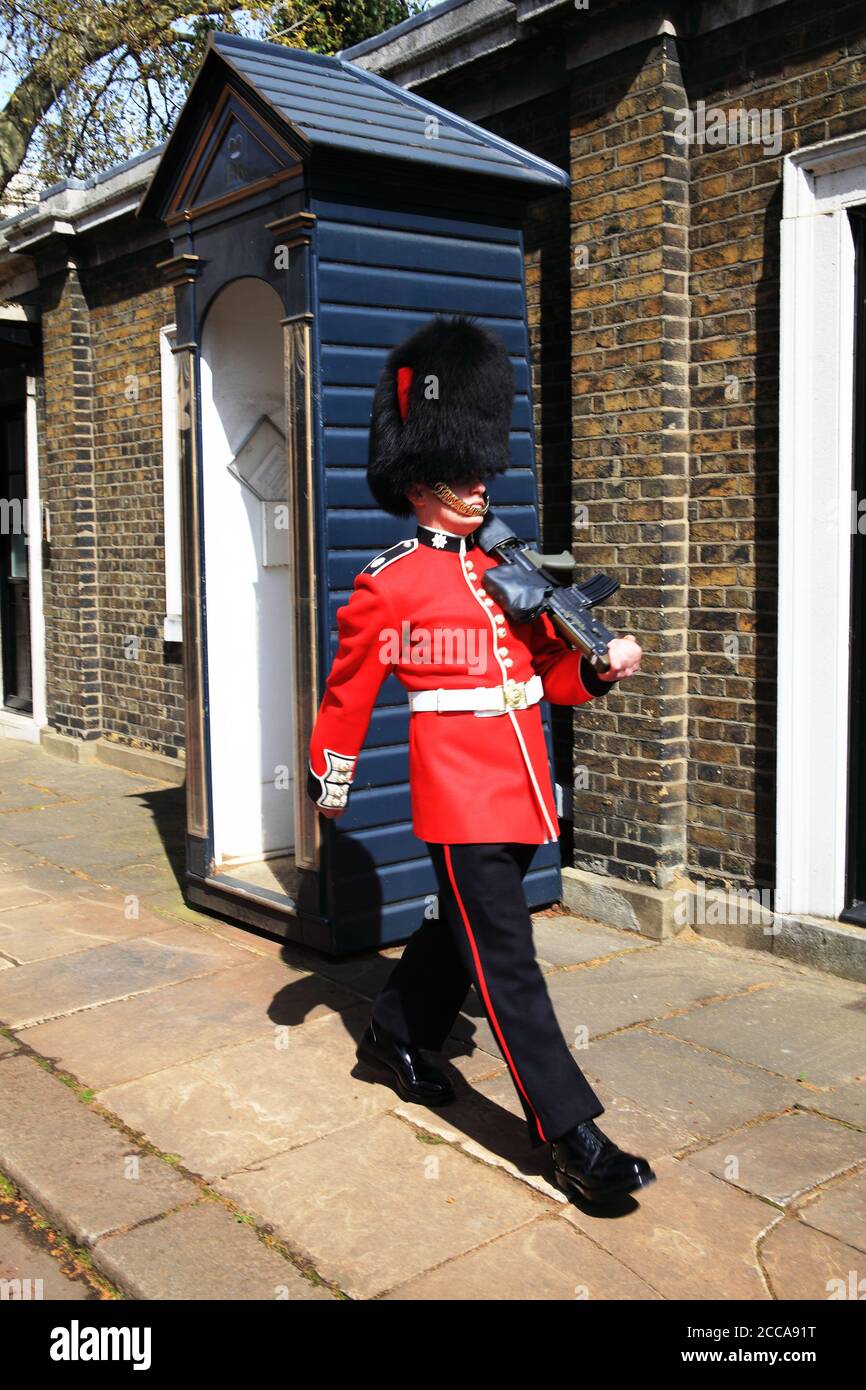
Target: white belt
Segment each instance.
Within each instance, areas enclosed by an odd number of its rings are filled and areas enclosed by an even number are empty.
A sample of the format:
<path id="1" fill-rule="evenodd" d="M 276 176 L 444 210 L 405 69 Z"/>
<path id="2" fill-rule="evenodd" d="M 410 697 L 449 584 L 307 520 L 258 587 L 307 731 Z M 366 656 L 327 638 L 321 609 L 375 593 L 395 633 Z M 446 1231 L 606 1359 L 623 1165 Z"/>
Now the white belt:
<path id="1" fill-rule="evenodd" d="M 543 684 L 540 676 L 536 673 L 526 682 L 511 680 L 504 684 L 495 686 L 453 689 L 441 688 L 408 692 L 410 712 L 430 710 L 438 712 L 450 710 L 467 710 L 491 714 L 501 714 L 513 709 L 524 708 L 537 702 L 543 697 Z"/>

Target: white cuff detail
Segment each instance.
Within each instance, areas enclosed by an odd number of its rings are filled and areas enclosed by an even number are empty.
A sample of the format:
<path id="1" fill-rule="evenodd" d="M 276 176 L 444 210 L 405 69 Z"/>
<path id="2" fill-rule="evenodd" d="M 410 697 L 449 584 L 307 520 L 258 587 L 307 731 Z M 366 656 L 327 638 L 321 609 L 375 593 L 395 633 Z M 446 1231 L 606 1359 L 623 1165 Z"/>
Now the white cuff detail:
<path id="1" fill-rule="evenodd" d="M 354 767 L 358 757 L 343 755 L 325 747 L 326 772 L 322 775 L 316 774 L 310 764 L 309 769 L 311 780 L 310 793 L 316 805 L 331 808 L 344 808 L 347 803 L 349 789 L 354 773 Z M 318 794 L 314 795 L 314 789 Z"/>

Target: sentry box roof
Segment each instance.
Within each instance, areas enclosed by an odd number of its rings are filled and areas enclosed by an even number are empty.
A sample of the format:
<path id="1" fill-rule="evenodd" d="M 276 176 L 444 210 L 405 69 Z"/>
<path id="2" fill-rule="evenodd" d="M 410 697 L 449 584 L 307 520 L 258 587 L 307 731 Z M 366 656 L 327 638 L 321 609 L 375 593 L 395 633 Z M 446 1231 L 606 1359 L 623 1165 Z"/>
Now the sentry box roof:
<path id="1" fill-rule="evenodd" d="M 298 157 L 312 170 L 327 168 L 359 171 L 386 161 L 393 170 L 450 179 L 467 177 L 529 198 L 550 189 L 569 186 L 566 171 L 414 94 L 343 59 L 211 31 L 208 52 L 165 149 L 164 156 L 140 205 L 140 212 L 162 218 L 180 174 L 175 156 L 188 150 L 190 131 L 201 122 L 200 104 L 232 74 L 240 91 L 257 100 Z"/>

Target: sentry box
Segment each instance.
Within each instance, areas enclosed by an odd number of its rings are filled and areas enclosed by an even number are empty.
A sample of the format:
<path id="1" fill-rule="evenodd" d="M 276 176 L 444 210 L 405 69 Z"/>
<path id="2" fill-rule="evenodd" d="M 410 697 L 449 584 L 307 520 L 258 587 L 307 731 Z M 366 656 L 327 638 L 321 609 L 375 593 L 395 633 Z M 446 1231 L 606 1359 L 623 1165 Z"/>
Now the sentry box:
<path id="1" fill-rule="evenodd" d="M 336 823 L 321 818 L 305 792 L 309 737 L 336 647 L 336 609 L 348 599 L 356 573 L 378 552 L 415 531 L 377 508 L 366 484 L 367 438 L 373 391 L 389 349 L 436 313 L 473 313 L 503 337 L 516 373 L 512 468 L 489 485 L 493 506 L 528 542 L 538 542 L 522 228 L 530 200 L 568 187 L 567 172 L 347 61 L 211 32 L 208 51 L 137 213 L 165 226 L 173 252 L 160 266 L 175 292 L 176 405 L 180 449 L 187 826 L 186 893 L 190 902 L 336 955 L 406 939 L 430 910 L 437 884 L 425 845 L 412 834 L 408 772 L 408 702 L 394 675 L 383 684 L 357 768 L 348 809 Z M 540 845 L 524 883 L 531 908 L 561 895 L 559 845 Z M 542 716 L 551 751 L 549 708 Z"/>

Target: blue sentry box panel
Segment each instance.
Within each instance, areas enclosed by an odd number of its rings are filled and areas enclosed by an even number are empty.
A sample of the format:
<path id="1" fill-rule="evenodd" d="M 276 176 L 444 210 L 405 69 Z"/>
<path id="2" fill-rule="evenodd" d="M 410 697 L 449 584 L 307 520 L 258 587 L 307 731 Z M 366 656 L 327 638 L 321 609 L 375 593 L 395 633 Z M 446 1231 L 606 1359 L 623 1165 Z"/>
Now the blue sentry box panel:
<path id="1" fill-rule="evenodd" d="M 366 485 L 367 434 L 374 389 L 389 349 L 436 313 L 469 312 L 500 334 L 511 356 L 515 377 L 511 469 L 489 484 L 493 505 L 527 541 L 538 542 L 537 510 L 521 229 L 426 215 L 423 219 L 399 209 L 371 208 L 331 197 L 311 202 L 318 230 L 312 272 L 320 466 L 321 689 L 336 651 L 336 609 L 348 600 L 356 573 L 380 550 L 415 533 L 414 520 L 400 521 L 379 510 Z M 437 883 L 425 846 L 412 833 L 408 773 L 408 707 L 404 689 L 393 676 L 382 687 L 358 764 L 349 806 L 338 822 L 327 822 L 323 850 L 323 907 L 345 949 L 402 939 L 419 925 Z M 561 898 L 559 845 L 541 845 L 524 880 L 529 906 L 536 907 Z M 552 745 L 547 704 L 541 709 L 549 753 Z"/>

